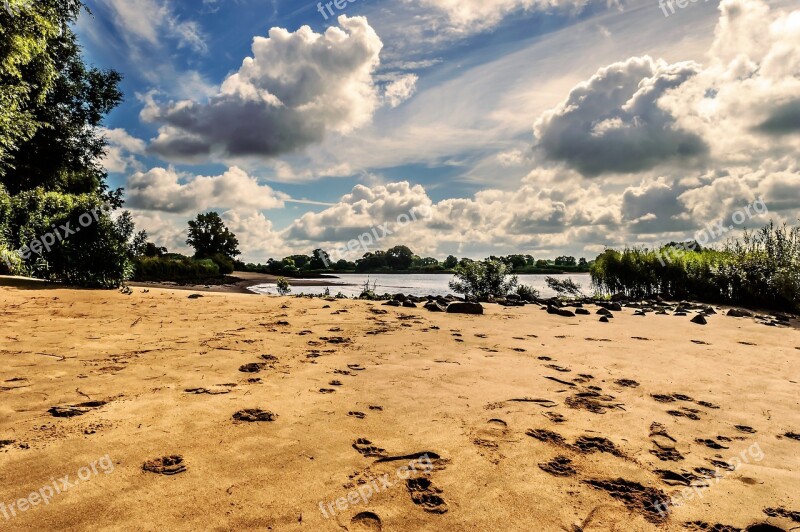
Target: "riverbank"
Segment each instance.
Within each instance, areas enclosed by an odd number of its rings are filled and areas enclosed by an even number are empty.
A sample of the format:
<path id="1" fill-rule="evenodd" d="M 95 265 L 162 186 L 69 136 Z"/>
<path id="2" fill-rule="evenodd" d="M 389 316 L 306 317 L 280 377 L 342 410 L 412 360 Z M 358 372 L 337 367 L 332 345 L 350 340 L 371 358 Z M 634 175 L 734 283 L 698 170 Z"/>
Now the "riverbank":
<path id="1" fill-rule="evenodd" d="M 590 315 L 567 317 L 546 313 L 537 306 L 513 307 L 487 305 L 483 316 L 453 315 L 363 301 L 265 297 L 207 293 L 191 299 L 185 291 L 135 288 L 129 296 L 115 291 L 76 290 L 23 282 L 0 288 L 6 330 L 0 339 L 0 503 L 3 528 L 25 530 L 97 528 L 98 515 L 107 530 L 136 529 L 411 530 L 539 530 L 630 531 L 742 528 L 761 521 L 788 531 L 800 503 L 795 487 L 800 476 L 800 419 L 798 415 L 800 335 L 795 319 L 786 326 L 767 327 L 751 319 L 708 314 L 708 325 L 692 324 L 689 316 L 635 315 L 636 308 L 623 308 L 607 323 L 598 322 L 598 306 L 585 306 Z M 30 495 L 66 475 L 73 485 L 44 504 Z"/>

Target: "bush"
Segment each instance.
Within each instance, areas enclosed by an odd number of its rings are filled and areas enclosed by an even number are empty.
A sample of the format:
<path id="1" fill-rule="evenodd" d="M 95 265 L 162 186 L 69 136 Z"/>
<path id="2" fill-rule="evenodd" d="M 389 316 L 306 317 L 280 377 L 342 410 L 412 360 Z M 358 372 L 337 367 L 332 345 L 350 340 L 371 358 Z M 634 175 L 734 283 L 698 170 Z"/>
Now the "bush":
<path id="1" fill-rule="evenodd" d="M 135 271 L 134 280 L 139 281 L 190 281 L 219 276 L 220 272 L 219 266 L 210 259 L 197 260 L 186 257 L 137 257 L 135 261 Z"/>
<path id="2" fill-rule="evenodd" d="M 524 285 L 520 284 L 517 288 L 516 294 L 524 301 L 533 302 L 539 298 L 540 294 L 538 290 L 529 285 Z"/>
<path id="3" fill-rule="evenodd" d="M 507 295 L 519 284 L 516 276 L 510 274 L 511 267 L 499 261 L 489 261 L 481 262 L 463 261 L 455 270 L 455 278 L 449 282 L 449 287 L 456 292 L 462 294 L 468 299 L 472 298 L 483 302 L 490 296 L 502 297 Z"/>
<path id="4" fill-rule="evenodd" d="M 560 280 L 554 277 L 548 276 L 545 281 L 549 288 L 556 292 L 559 297 L 583 297 L 581 285 L 576 283 L 570 278 Z"/>
<path id="5" fill-rule="evenodd" d="M 718 250 L 705 248 L 701 250 L 670 244 L 655 250 L 640 248 L 629 248 L 622 251 L 608 250 L 600 255 L 591 269 L 592 282 L 597 289 L 605 293 L 621 293 L 636 299 L 658 294 L 675 299 L 694 299 L 711 302 L 757 306 L 787 310 L 800 310 L 800 227 L 778 227 L 771 223 L 755 232 L 745 232 L 741 240 L 730 240 Z"/>
<path id="6" fill-rule="evenodd" d="M 234 269 L 234 261 L 230 258 L 220 253 L 218 253 L 211 256 L 210 259 L 212 261 L 217 265 L 219 269 L 219 273 L 225 275 L 233 273 Z"/>
<path id="7" fill-rule="evenodd" d="M 277 280 L 276 285 L 279 295 L 284 296 L 288 295 L 291 291 L 290 285 L 287 279 L 283 277 L 279 277 Z"/>
<path id="8" fill-rule="evenodd" d="M 32 275 L 43 279 L 88 287 L 117 287 L 130 277 L 132 270 L 128 242 L 133 232 L 133 225 L 129 214 L 123 213 L 115 221 L 104 208 L 101 198 L 94 194 L 67 194 L 37 189 L 20 193 L 10 199 L 10 209 L 0 207 L 0 217 L 7 217 L 0 224 L 8 233 L 6 248 L 20 250 L 20 267 Z"/>

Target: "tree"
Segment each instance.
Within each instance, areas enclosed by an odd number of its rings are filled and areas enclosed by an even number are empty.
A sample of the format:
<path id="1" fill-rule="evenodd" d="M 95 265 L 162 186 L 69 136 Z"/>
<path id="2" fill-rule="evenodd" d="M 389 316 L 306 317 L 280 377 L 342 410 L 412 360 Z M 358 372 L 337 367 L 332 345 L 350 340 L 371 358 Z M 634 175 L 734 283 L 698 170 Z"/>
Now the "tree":
<path id="1" fill-rule="evenodd" d="M 545 280 L 548 287 L 557 293 L 559 297 L 583 297 L 581 284 L 576 283 L 570 278 L 560 280 L 549 275 Z"/>
<path id="2" fill-rule="evenodd" d="M 577 263 L 575 257 L 571 256 L 560 256 L 555 259 L 555 266 L 576 266 Z"/>
<path id="3" fill-rule="evenodd" d="M 239 243 L 234 234 L 229 231 L 217 213 L 213 211 L 205 214 L 198 214 L 196 220 L 189 221 L 187 244 L 195 249 L 195 258 L 209 258 L 216 254 L 221 254 L 230 259 L 241 254 L 238 248 Z"/>
<path id="4" fill-rule="evenodd" d="M 386 262 L 389 267 L 394 270 L 406 270 L 412 265 L 414 258 L 414 253 L 406 246 L 396 246 L 386 251 Z"/>
<path id="5" fill-rule="evenodd" d="M 149 257 L 160 257 L 168 253 L 167 247 L 160 247 L 151 242 L 146 242 L 144 250 L 144 256 Z"/>
<path id="6" fill-rule="evenodd" d="M 447 269 L 451 269 L 455 268 L 458 264 L 458 258 L 452 255 L 449 255 L 445 260 L 442 265 Z"/>
<path id="7" fill-rule="evenodd" d="M 291 291 L 290 285 L 287 279 L 283 277 L 279 277 L 276 283 L 276 287 L 279 295 L 284 296 L 288 295 Z"/>
<path id="8" fill-rule="evenodd" d="M 105 152 L 106 141 L 98 131 L 104 117 L 123 100 L 118 86 L 121 80 L 120 74 L 112 70 L 106 71 L 88 67 L 83 61 L 77 39 L 69 24 L 75 21 L 79 10 L 80 2 L 62 2 L 67 8 L 44 8 L 43 12 L 53 15 L 60 29 L 47 39 L 45 63 L 55 71 L 45 92 L 29 103 L 25 111 L 35 124 L 35 131 L 23 137 L 10 152 L 3 179 L 9 192 L 13 195 L 40 187 L 46 190 L 77 194 L 100 193 L 117 208 L 121 206 L 120 193 L 107 193 L 106 173 L 100 161 Z M 11 24 L 15 24 L 19 17 L 14 17 Z"/>
<path id="9" fill-rule="evenodd" d="M 329 269 L 331 266 L 331 262 L 330 257 L 327 252 L 321 249 L 315 249 L 312 254 L 312 257 L 310 263 L 310 269 L 315 270 L 320 270 Z"/>
<path id="10" fill-rule="evenodd" d="M 502 297 L 508 295 L 518 284 L 517 276 L 511 275 L 511 267 L 499 261 L 486 261 L 484 262 L 468 262 L 458 266 L 456 270 L 455 277 L 449 284 L 450 288 L 456 292 L 463 294 L 467 298 L 473 298 L 479 300 L 485 300 L 490 296 Z"/>

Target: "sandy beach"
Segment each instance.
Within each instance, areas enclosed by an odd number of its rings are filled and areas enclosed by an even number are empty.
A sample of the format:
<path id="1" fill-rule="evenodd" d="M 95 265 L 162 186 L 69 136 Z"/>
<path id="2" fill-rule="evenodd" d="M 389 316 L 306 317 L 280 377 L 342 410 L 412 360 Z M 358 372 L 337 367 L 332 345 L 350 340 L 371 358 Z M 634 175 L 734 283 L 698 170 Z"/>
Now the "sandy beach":
<path id="1" fill-rule="evenodd" d="M 543 530 L 547 531 L 734 530 L 765 522 L 779 530 L 796 529 L 800 502 L 800 333 L 796 326 L 767 327 L 751 319 L 714 315 L 704 327 L 677 316 L 635 316 L 626 308 L 608 323 L 600 323 L 594 306 L 590 315 L 567 318 L 549 314 L 534 305 L 508 308 L 488 304 L 484 316 L 450 315 L 363 301 L 283 298 L 209 293 L 190 299 L 186 291 L 135 288 L 130 296 L 114 291 L 78 290 L 4 280 L 0 295 L 3 312 L 0 363 L 0 530 L 334 530 L 436 531 Z"/>

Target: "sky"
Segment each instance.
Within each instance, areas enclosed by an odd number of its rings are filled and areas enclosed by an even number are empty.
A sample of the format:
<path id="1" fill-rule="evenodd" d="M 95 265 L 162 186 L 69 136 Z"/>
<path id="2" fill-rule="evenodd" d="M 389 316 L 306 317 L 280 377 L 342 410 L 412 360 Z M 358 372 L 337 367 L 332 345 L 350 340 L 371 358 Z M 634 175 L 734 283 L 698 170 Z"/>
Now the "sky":
<path id="1" fill-rule="evenodd" d="M 751 0 L 343 0 L 329 4 L 292 0 L 90 0 L 76 27 L 88 63 L 122 72 L 125 101 L 106 118 L 103 133 L 110 144 L 104 162 L 112 186 L 125 188 L 126 207 L 155 243 L 185 253 L 187 222 L 201 212 L 217 211 L 239 240 L 242 261 L 259 262 L 320 248 L 351 261 L 367 251 L 405 244 L 420 256 L 477 258 L 521 252 L 545 259 L 567 254 L 592 259 L 608 247 L 643 246 L 698 237 L 712 245 L 772 220 L 796 225 L 800 216 L 800 12 L 795 2 Z M 369 232 L 374 243 L 345 250 L 348 242 Z"/>

